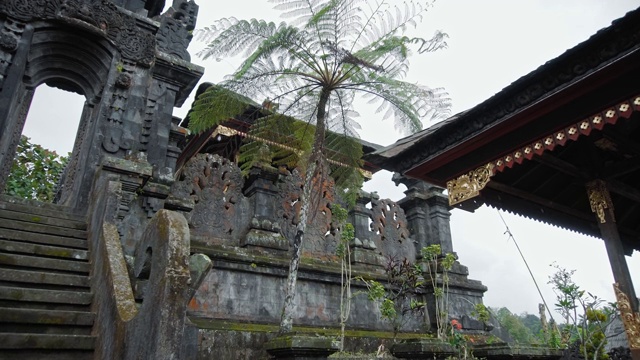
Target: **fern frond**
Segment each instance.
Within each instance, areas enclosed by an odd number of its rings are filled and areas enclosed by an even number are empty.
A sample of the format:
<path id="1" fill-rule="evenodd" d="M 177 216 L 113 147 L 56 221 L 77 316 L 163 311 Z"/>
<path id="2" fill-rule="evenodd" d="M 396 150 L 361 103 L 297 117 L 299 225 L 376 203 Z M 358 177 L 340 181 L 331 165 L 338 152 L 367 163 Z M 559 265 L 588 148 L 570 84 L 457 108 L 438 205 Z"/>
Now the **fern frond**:
<path id="1" fill-rule="evenodd" d="M 195 133 L 200 133 L 225 121 L 241 114 L 247 109 L 252 106 L 258 107 L 260 106 L 252 101 L 252 100 L 220 86 L 214 85 L 209 88 L 197 98 L 189 114 L 190 119 L 189 124 L 189 129 Z"/>

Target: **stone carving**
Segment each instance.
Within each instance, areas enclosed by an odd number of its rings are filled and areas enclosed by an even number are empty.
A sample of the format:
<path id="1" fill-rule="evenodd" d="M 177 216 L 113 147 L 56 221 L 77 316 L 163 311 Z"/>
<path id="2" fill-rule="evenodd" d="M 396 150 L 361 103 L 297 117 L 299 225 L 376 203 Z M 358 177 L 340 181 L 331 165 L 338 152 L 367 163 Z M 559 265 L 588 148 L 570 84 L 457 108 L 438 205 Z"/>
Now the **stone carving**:
<path id="1" fill-rule="evenodd" d="M 171 194 L 176 198 L 190 198 L 194 203 L 194 208 L 190 215 L 189 225 L 195 234 L 206 235 L 220 239 L 236 239 L 240 235 L 233 232 L 240 228 L 235 223 L 247 223 L 245 198 L 242 192 L 244 181 L 241 171 L 234 163 L 218 155 L 204 154 L 198 154 L 185 165 L 179 180 L 174 183 Z"/>
<path id="2" fill-rule="evenodd" d="M 165 84 L 153 82 L 155 83 L 150 87 L 150 91 L 146 101 L 146 106 L 144 116 L 144 120 L 140 137 L 140 151 L 146 151 L 150 140 L 153 123 L 155 118 L 158 111 L 157 104 L 159 99 L 165 94 L 166 88 Z"/>
<path id="3" fill-rule="evenodd" d="M 18 118 L 18 122 L 13 129 L 13 134 L 11 135 L 10 142 L 7 148 L 1 149 L 0 158 L 9 158 L 13 159 L 15 155 L 7 156 L 9 153 L 5 153 L 5 149 L 9 149 L 14 152 L 18 145 L 30 105 L 34 94 L 34 90 L 26 90 L 25 95 L 22 97 L 17 118 Z M 3 189 L 6 184 L 6 181 L 11 171 L 11 167 L 14 161 L 4 161 L 0 170 L 0 189 Z"/>
<path id="4" fill-rule="evenodd" d="M 115 4 L 105 0 L 7 0 L 0 3 L 0 11 L 19 21 L 28 22 L 37 19 L 41 20 L 66 19 L 73 21 L 80 21 L 96 28 L 112 41 L 121 52 L 122 56 L 142 66 L 149 67 L 154 64 L 155 58 L 156 39 L 155 35 L 138 27 L 135 18 L 122 13 Z M 0 42 L 4 43 L 4 36 L 0 38 Z"/>
<path id="5" fill-rule="evenodd" d="M 161 25 L 156 37 L 158 49 L 163 52 L 180 58 L 189 61 L 190 57 L 187 48 L 193 36 L 192 32 L 195 28 L 195 24 L 198 11 L 198 7 L 194 1 L 174 0 L 172 7 L 160 18 Z"/>
<path id="6" fill-rule="evenodd" d="M 380 250 L 383 255 L 395 256 L 400 258 L 405 257 L 409 259 L 415 258 L 415 247 L 413 241 L 409 238 L 410 234 L 407 225 L 406 217 L 403 209 L 396 203 L 388 199 L 381 199 L 377 196 L 371 196 L 371 214 L 372 222 L 370 226 L 373 233 L 372 238 L 376 247 Z"/>
<path id="7" fill-rule="evenodd" d="M 115 153 L 121 149 L 126 150 L 130 150 L 133 143 L 133 139 L 127 139 L 123 128 L 124 114 L 127 107 L 127 103 L 131 81 L 135 67 L 135 63 L 124 61 L 118 66 L 121 72 L 116 80 L 115 86 L 110 105 L 111 113 L 108 118 L 104 136 L 102 143 L 104 149 L 111 153 Z M 128 87 L 121 86 L 123 83 L 128 85 Z"/>
<path id="8" fill-rule="evenodd" d="M 303 251 L 307 253 L 322 254 L 334 254 L 337 244 L 335 239 L 332 241 L 325 241 L 325 234 L 330 233 L 331 227 L 331 212 L 330 208 L 335 199 L 333 180 L 328 177 L 321 177 L 322 179 L 314 181 L 313 188 L 318 191 L 312 191 L 311 203 L 312 209 L 309 217 L 305 234 L 305 240 L 303 244 Z M 279 211 L 278 216 L 282 221 L 281 225 L 282 231 L 286 238 L 292 241 L 295 235 L 297 225 L 299 221 L 299 214 L 301 207 L 300 198 L 302 194 L 303 180 L 303 176 L 296 168 L 288 176 L 284 177 L 279 186 L 279 192 L 281 208 Z"/>
<path id="9" fill-rule="evenodd" d="M 0 90 L 2 89 L 5 77 L 12 63 L 13 58 L 13 54 L 17 49 L 19 40 L 24 30 L 25 25 L 7 18 L 3 23 L 0 32 Z"/>

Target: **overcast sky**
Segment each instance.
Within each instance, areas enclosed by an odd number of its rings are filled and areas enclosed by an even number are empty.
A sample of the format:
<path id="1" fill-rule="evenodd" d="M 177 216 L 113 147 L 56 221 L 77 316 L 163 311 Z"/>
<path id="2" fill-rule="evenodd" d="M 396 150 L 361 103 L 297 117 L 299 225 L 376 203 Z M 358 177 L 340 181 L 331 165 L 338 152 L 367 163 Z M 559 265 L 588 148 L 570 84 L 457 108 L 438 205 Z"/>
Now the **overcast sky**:
<path id="1" fill-rule="evenodd" d="M 609 25 L 611 21 L 640 6 L 640 0 L 439 0 L 427 14 L 416 34 L 428 37 L 437 29 L 449 34 L 448 49 L 412 58 L 408 80 L 432 87 L 444 87 L 452 97 L 454 114 L 478 104 L 514 81 L 591 36 L 598 30 Z M 490 288 L 484 297 L 485 305 L 497 307 L 505 306 L 517 313 L 525 312 L 536 313 L 540 300 L 532 281 L 513 243 L 508 241 L 504 226 L 496 210 L 481 208 L 473 214 L 454 209 L 451 223 L 455 249 L 462 263 L 469 267 L 470 277 L 481 281 Z M 504 213 L 505 219 L 522 250 L 549 304 L 556 300 L 546 280 L 553 271 L 549 264 L 555 262 L 564 267 L 577 270 L 575 279 L 583 288 L 608 300 L 615 301 L 612 288 L 613 279 L 602 241 Z M 71 150 L 83 99 L 78 95 L 49 90 L 43 86 L 37 90 L 25 132 L 36 142 L 65 153 Z M 279 15 L 268 1 L 248 0 L 224 1 L 196 0 L 200 6 L 198 28 L 205 27 L 221 17 L 254 18 L 279 21 Z M 392 121 L 364 124 L 361 136 L 366 140 L 384 145 L 390 144 L 402 136 L 393 130 Z M 205 67 L 206 71 L 203 81 L 218 82 L 238 65 L 238 60 L 202 61 L 194 55 L 192 61 Z M 377 190 L 382 196 L 397 200 L 401 198 L 403 189 L 392 185 L 390 172 L 380 172 L 367 186 L 368 191 Z M 628 260 L 636 289 L 640 291 L 640 256 L 637 252 Z M 358 109 L 366 120 L 376 119 L 376 115 L 367 109 Z M 191 98 L 182 109 L 176 109 L 175 115 L 184 116 L 191 102 Z M 191 50 L 200 48 L 204 45 L 193 42 Z"/>

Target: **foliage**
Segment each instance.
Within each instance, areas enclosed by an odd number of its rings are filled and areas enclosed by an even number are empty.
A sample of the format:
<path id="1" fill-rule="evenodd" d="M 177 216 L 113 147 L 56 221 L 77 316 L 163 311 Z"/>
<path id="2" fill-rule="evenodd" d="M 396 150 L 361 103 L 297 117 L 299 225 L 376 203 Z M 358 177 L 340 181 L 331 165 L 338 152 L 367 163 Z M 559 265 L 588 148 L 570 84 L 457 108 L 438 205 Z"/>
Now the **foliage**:
<path id="1" fill-rule="evenodd" d="M 490 314 L 489 310 L 484 304 L 480 303 L 479 303 L 474 306 L 474 310 L 472 311 L 471 315 L 475 317 L 480 321 L 486 324 L 489 322 L 490 318 Z"/>
<path id="2" fill-rule="evenodd" d="M 421 253 L 423 260 L 426 264 L 426 271 L 434 292 L 435 308 L 435 313 L 437 337 L 443 339 L 447 337 L 449 331 L 448 326 L 449 304 L 448 300 L 449 290 L 449 280 L 448 273 L 454 265 L 456 259 L 454 254 L 448 253 L 443 255 L 441 249 L 440 245 L 436 244 L 421 248 Z"/>
<path id="3" fill-rule="evenodd" d="M 506 330 L 513 341 L 518 344 L 525 345 L 534 344 L 538 343 L 538 340 L 535 335 L 537 335 L 530 328 L 526 326 L 524 321 L 525 315 L 521 315 L 513 314 L 506 306 L 498 309 L 494 309 L 493 311 L 502 329 Z"/>
<path id="4" fill-rule="evenodd" d="M 572 279 L 575 270 L 567 270 L 556 264 L 551 264 L 557 271 L 548 279 L 557 296 L 556 310 L 562 314 L 566 324 L 562 329 L 561 338 L 562 344 L 565 348 L 572 344 L 577 344 L 580 350 L 580 354 L 586 359 L 600 360 L 607 359 L 608 355 L 603 351 L 606 344 L 605 330 L 615 316 L 616 305 L 612 303 L 607 304 L 601 299 L 596 296 L 581 289 Z"/>
<path id="5" fill-rule="evenodd" d="M 385 271 L 387 278 L 387 287 L 374 280 L 367 280 L 360 278 L 366 285 L 368 289 L 367 295 L 370 300 L 378 303 L 382 318 L 390 323 L 395 337 L 409 319 L 409 315 L 424 314 L 425 303 L 419 300 L 419 294 L 424 285 L 422 274 L 420 267 L 410 262 L 405 257 L 401 260 L 390 256 L 385 267 Z"/>
<path id="6" fill-rule="evenodd" d="M 442 89 L 431 89 L 401 80 L 406 74 L 412 46 L 421 54 L 445 47 L 445 34 L 437 32 L 432 39 L 413 38 L 403 35 L 407 27 L 415 27 L 428 7 L 417 2 L 405 2 L 403 6 L 391 6 L 388 1 L 340 0 L 271 0 L 292 22 L 277 24 L 260 20 L 221 19 L 199 33 L 199 38 L 209 43 L 200 55 L 205 58 L 222 58 L 243 55 L 245 59 L 238 69 L 219 86 L 206 91 L 196 101 L 190 116 L 190 128 L 198 133 L 239 114 L 243 97 L 266 99 L 265 103 L 275 104 L 283 115 L 303 121 L 307 125 L 290 132 L 258 125 L 256 131 L 266 131 L 269 135 L 256 136 L 251 140 L 262 139 L 263 143 L 282 136 L 312 136 L 311 148 L 293 148 L 300 153 L 290 158 L 299 166 L 304 164 L 305 183 L 302 188 L 300 219 L 296 230 L 280 329 L 281 334 L 291 332 L 297 272 L 308 215 L 313 211 L 310 203 L 313 179 L 325 175 L 323 164 L 332 151 L 339 151 L 340 160 L 329 161 L 330 170 L 341 170 L 348 194 L 353 194 L 363 181 L 360 172 L 360 153 L 347 152 L 359 128 L 354 103 L 357 94 L 361 94 L 372 103 L 379 103 L 377 111 L 383 113 L 383 118 L 393 117 L 397 128 L 412 132 L 422 129 L 422 118 L 440 118 L 448 116 L 449 100 Z M 296 140 L 279 144 L 299 146 L 304 142 Z"/>
<path id="7" fill-rule="evenodd" d="M 472 354 L 471 338 L 461 333 L 462 325 L 456 319 L 452 319 L 450 323 L 450 328 L 449 343 L 456 349 L 457 353 L 457 359 L 463 359 L 474 358 Z"/>
<path id="8" fill-rule="evenodd" d="M 68 156 L 60 156 L 56 152 L 46 149 L 39 145 L 30 142 L 28 137 L 22 135 L 18 145 L 15 157 L 10 174 L 8 177 L 5 191 L 8 195 L 47 202 L 52 202 L 54 198 L 57 184 L 60 177 L 68 161 Z"/>

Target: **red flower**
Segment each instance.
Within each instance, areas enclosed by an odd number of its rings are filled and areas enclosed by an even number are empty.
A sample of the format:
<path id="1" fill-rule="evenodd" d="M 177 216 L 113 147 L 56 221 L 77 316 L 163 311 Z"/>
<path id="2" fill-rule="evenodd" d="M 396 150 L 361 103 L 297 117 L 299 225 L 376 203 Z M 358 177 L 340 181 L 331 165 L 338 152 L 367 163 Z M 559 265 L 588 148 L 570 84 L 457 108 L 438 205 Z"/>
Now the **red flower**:
<path id="1" fill-rule="evenodd" d="M 462 328 L 462 326 L 458 320 L 454 319 L 452 320 L 451 321 L 451 325 L 454 329 L 461 330 Z"/>

